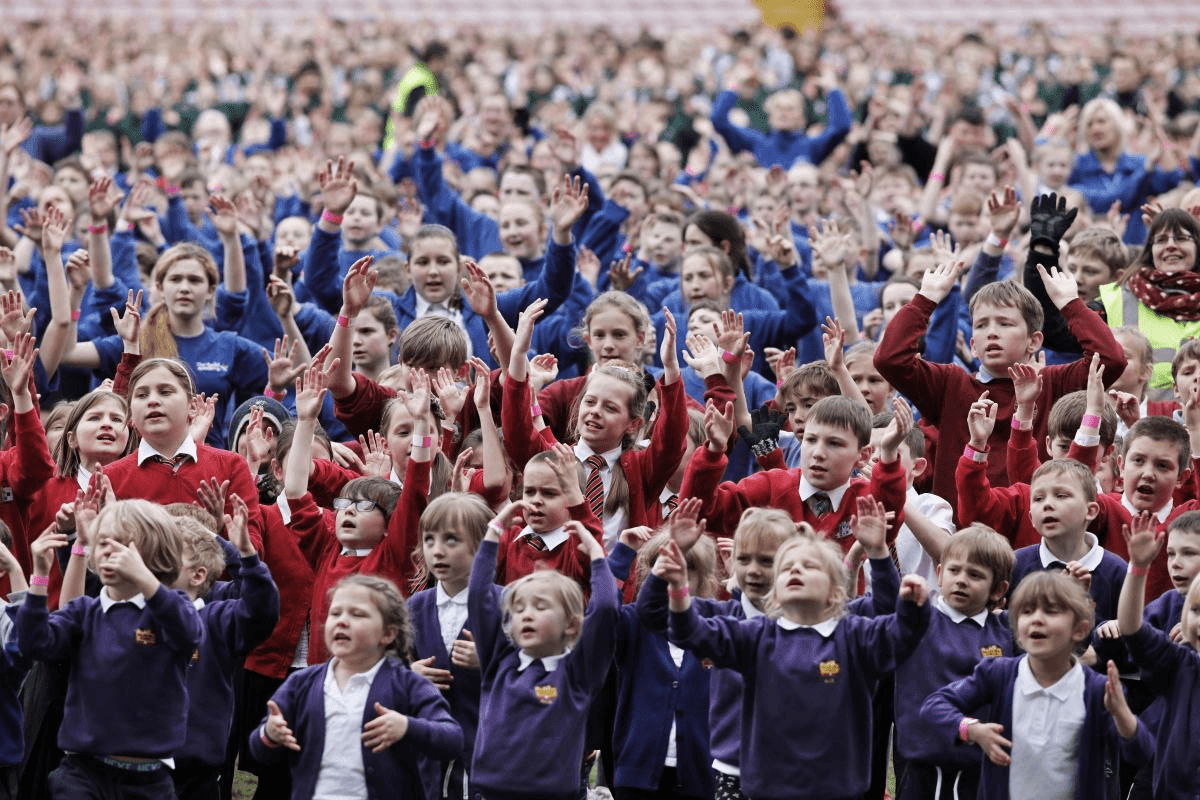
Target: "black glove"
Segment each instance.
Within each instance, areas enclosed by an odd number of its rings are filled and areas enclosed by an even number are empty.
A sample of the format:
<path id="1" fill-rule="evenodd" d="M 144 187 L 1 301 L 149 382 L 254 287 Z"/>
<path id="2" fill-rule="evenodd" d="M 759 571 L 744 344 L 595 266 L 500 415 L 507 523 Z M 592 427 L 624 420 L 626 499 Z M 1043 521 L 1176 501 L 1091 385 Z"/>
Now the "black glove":
<path id="1" fill-rule="evenodd" d="M 767 405 L 751 411 L 752 430 L 740 425 L 737 433 L 747 444 L 756 458 L 762 457 L 778 448 L 778 435 L 786 419 L 783 414 Z"/>
<path id="2" fill-rule="evenodd" d="M 1060 240 L 1073 223 L 1079 210 L 1075 208 L 1068 210 L 1066 206 L 1066 198 L 1051 193 L 1047 195 L 1040 195 L 1034 198 L 1031 208 L 1031 248 L 1040 243 L 1047 246 L 1057 254 Z"/>

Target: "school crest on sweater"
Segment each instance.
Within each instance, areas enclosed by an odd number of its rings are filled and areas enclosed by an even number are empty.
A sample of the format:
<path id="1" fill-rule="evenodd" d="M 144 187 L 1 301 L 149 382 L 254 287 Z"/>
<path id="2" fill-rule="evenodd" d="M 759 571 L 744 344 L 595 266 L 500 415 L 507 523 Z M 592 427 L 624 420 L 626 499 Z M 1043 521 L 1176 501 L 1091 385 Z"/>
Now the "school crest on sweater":
<path id="1" fill-rule="evenodd" d="M 540 685 L 535 687 L 534 692 L 541 704 L 546 705 L 552 704 L 558 698 L 558 691 L 556 686 L 552 685 Z"/>

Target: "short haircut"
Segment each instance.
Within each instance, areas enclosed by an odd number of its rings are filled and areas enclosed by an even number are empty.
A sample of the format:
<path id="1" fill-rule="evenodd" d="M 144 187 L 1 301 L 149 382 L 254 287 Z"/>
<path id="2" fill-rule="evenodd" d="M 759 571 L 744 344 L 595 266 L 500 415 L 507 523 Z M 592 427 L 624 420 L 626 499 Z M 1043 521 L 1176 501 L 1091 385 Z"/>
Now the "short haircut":
<path id="1" fill-rule="evenodd" d="M 947 559 L 957 556 L 969 562 L 990 570 L 993 576 L 991 592 L 995 593 L 1003 583 L 1011 581 L 1015 563 L 1015 555 L 1009 542 L 995 530 L 981 523 L 975 523 L 960 530 L 950 538 L 941 555 L 940 561 L 944 563 Z"/>
<path id="2" fill-rule="evenodd" d="M 1044 476 L 1053 476 L 1059 480 L 1066 478 L 1075 480 L 1082 491 L 1087 502 L 1094 502 L 1097 496 L 1096 479 L 1091 469 L 1082 463 L 1073 459 L 1057 458 L 1044 463 L 1035 470 L 1030 481 L 1031 486 L 1040 478 Z"/>
<path id="3" fill-rule="evenodd" d="M 1052 438 L 1062 437 L 1070 439 L 1075 436 L 1081 424 L 1087 404 L 1087 390 L 1077 390 L 1059 398 L 1051 408 L 1047 423 L 1047 434 Z M 1105 396 L 1099 431 L 1100 447 L 1106 449 L 1112 445 L 1115 437 L 1119 420 L 1112 403 Z"/>
<path id="4" fill-rule="evenodd" d="M 875 173 L 875 181 L 876 185 L 884 178 L 896 178 L 906 181 L 913 189 L 919 185 L 919 178 L 914 168 L 910 165 L 901 163 L 887 166 L 877 169 Z"/>
<path id="5" fill-rule="evenodd" d="M 398 485 L 387 479 L 372 477 L 359 477 L 351 480 L 345 484 L 340 493 L 341 497 L 357 500 L 368 500 L 376 503 L 383 513 L 385 520 L 389 521 L 396 508 L 401 491 Z"/>
<path id="6" fill-rule="evenodd" d="M 1175 531 L 1185 532 L 1191 534 L 1200 535 L 1200 510 L 1194 510 L 1183 513 L 1171 520 L 1168 526 L 1168 534 Z"/>
<path id="7" fill-rule="evenodd" d="M 329 591 L 327 596 L 330 601 L 336 592 L 345 587 L 358 586 L 368 591 L 381 615 L 384 630 L 395 628 L 396 636 L 384 651 L 407 661 L 411 656 L 412 644 L 414 637 L 410 614 L 403 595 L 392 581 L 383 577 L 358 573 L 344 577 Z"/>
<path id="8" fill-rule="evenodd" d="M 1010 625 L 1016 634 L 1020 617 L 1039 608 L 1052 611 L 1069 610 L 1077 622 L 1086 622 L 1089 632 L 1094 621 L 1095 605 L 1087 590 L 1064 570 L 1038 570 L 1024 577 L 1013 592 L 1009 605 Z"/>
<path id="9" fill-rule="evenodd" d="M 1114 337 L 1127 337 L 1131 350 L 1135 350 L 1145 364 L 1153 365 L 1155 361 L 1153 345 L 1147 336 L 1139 327 L 1132 325 L 1123 325 L 1112 329 Z M 1174 369 L 1174 362 L 1171 367 Z"/>
<path id="10" fill-rule="evenodd" d="M 705 298 L 692 302 L 687 311 L 687 316 L 689 333 L 704 333 L 709 336 L 708 332 L 691 330 L 690 319 L 694 313 L 701 310 L 713 312 L 719 315 L 729 308 L 728 304 L 724 304 L 717 300 L 710 298 Z"/>
<path id="11" fill-rule="evenodd" d="M 413 321 L 402 331 L 397 344 L 399 363 L 433 372 L 442 367 L 457 370 L 465 363 L 468 355 L 469 342 L 462 328 L 453 320 L 445 316 L 431 315 Z"/>
<path id="12" fill-rule="evenodd" d="M 1195 361 L 1200 362 L 1200 340 L 1194 339 L 1188 339 L 1182 342 L 1172 358 L 1171 367 L 1172 381 L 1176 379 L 1179 370 L 1184 363 L 1190 361 Z M 1152 359 L 1149 363 L 1153 363 Z"/>
<path id="13" fill-rule="evenodd" d="M 107 503 L 99 513 L 93 525 L 97 543 L 103 538 L 111 538 L 126 545 L 136 545 L 139 555 L 146 566 L 162 584 L 169 586 L 177 580 L 182 564 L 182 540 L 177 531 L 175 521 L 160 505 L 142 499 L 132 499 Z"/>
<path id="14" fill-rule="evenodd" d="M 829 577 L 833 599 L 830 611 L 833 618 L 844 616 L 849 592 L 849 576 L 844 561 L 844 554 L 840 547 L 832 541 L 817 535 L 810 529 L 788 538 L 776 551 L 775 562 L 777 569 L 781 567 L 786 556 L 793 550 L 804 549 L 811 551 L 816 555 L 822 569 Z M 778 615 L 778 610 L 773 614 Z"/>
<path id="15" fill-rule="evenodd" d="M 966 153 L 957 159 L 956 165 L 962 173 L 968 166 L 980 166 L 988 168 L 998 180 L 999 178 L 999 171 L 995 163 L 990 156 L 981 151 L 975 150 Z"/>
<path id="16" fill-rule="evenodd" d="M 567 641 L 568 646 L 573 645 L 578 636 L 583 619 L 585 607 L 583 592 L 578 582 L 552 569 L 534 571 L 518 579 L 504 588 L 501 596 L 502 630 L 512 640 L 511 616 L 514 599 L 519 592 L 527 588 L 544 588 L 559 605 L 563 612 L 566 624 L 576 626 L 576 635 Z M 564 546 L 575 546 L 569 542 Z"/>
<path id="17" fill-rule="evenodd" d="M 960 189 L 954 193 L 949 209 L 950 214 L 969 216 L 982 216 L 985 201 L 982 195 L 977 192 L 965 189 Z"/>
<path id="18" fill-rule="evenodd" d="M 1191 449 L 1190 436 L 1186 428 L 1181 424 L 1168 417 L 1156 416 L 1148 416 L 1140 419 L 1128 430 L 1124 438 L 1124 452 L 1127 453 L 1135 441 L 1140 438 L 1148 438 L 1175 447 L 1180 474 L 1189 469 Z"/>
<path id="19" fill-rule="evenodd" d="M 911 457 L 915 459 L 924 457 L 926 450 L 926 436 L 920 425 L 914 424 L 902 442 L 908 449 Z M 890 425 L 894 417 L 894 411 L 885 411 L 874 415 L 871 420 L 872 430 L 885 429 Z"/>
<path id="20" fill-rule="evenodd" d="M 814 361 L 800 366 L 789 373 L 777 390 L 778 403 L 785 403 L 788 398 L 796 398 L 805 390 L 822 397 L 841 395 L 841 391 L 835 374 L 826 361 Z"/>
<path id="21" fill-rule="evenodd" d="M 673 211 L 659 210 L 648 215 L 647 224 L 662 224 L 680 228 L 681 232 L 685 225 L 685 220 L 682 214 Z"/>
<path id="22" fill-rule="evenodd" d="M 870 445 L 871 413 L 865 404 L 842 396 L 831 396 L 820 399 L 812 408 L 807 419 L 807 425 L 822 424 L 845 429 L 855 436 L 860 448 Z"/>
<path id="23" fill-rule="evenodd" d="M 176 527 L 182 540 L 182 549 L 185 561 L 192 561 L 206 569 L 206 580 L 197 589 L 200 596 L 206 595 L 218 578 L 225 571 L 225 552 L 217 542 L 213 532 L 197 521 L 188 517 L 177 517 Z"/>
<path id="24" fill-rule="evenodd" d="M 1076 235 L 1070 240 L 1069 255 L 1094 258 L 1104 264 L 1109 269 L 1112 280 L 1120 275 L 1128 264 L 1127 248 L 1114 230 L 1104 225 L 1092 225 Z"/>
<path id="25" fill-rule="evenodd" d="M 524 164 L 513 164 L 506 167 L 503 171 L 501 178 L 507 174 L 523 175 L 529 177 L 534 183 L 539 198 L 545 197 L 547 189 L 545 175 L 539 170 Z M 535 204 L 539 211 L 539 220 L 542 209 Z"/>
<path id="26" fill-rule="evenodd" d="M 690 248 L 683 254 L 683 261 L 696 257 L 703 258 L 709 265 L 715 277 L 731 279 L 735 277 L 734 266 L 728 255 L 718 247 L 704 245 Z"/>
<path id="27" fill-rule="evenodd" d="M 789 514 L 779 509 L 760 507 L 751 507 L 744 511 L 735 530 L 733 538 L 735 554 L 750 547 L 761 547 L 772 552 L 776 551 L 782 543 L 795 534 L 796 524 Z"/>
<path id="28" fill-rule="evenodd" d="M 163 506 L 169 515 L 177 519 L 188 519 L 194 521 L 211 533 L 218 533 L 223 526 L 223 520 L 218 520 L 208 511 L 195 503 L 177 502 Z"/>
<path id="29" fill-rule="evenodd" d="M 1042 330 L 1044 323 L 1044 312 L 1040 303 L 1030 290 L 1013 281 L 1007 280 L 988 283 L 973 295 L 969 304 L 970 313 L 973 319 L 979 306 L 985 304 L 1000 308 L 1008 307 L 1017 309 L 1025 321 L 1029 335 Z"/>

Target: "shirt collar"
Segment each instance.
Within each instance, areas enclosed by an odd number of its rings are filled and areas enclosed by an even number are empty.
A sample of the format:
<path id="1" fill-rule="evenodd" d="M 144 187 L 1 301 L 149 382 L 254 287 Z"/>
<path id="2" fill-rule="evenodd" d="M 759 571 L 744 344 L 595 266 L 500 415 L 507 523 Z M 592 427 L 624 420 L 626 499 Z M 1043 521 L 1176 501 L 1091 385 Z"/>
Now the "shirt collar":
<path id="1" fill-rule="evenodd" d="M 164 457 L 170 460 L 181 454 L 190 456 L 194 463 L 198 458 L 198 450 L 195 442 L 189 434 L 175 451 L 169 455 L 161 453 L 154 448 L 144 439 L 140 442 L 137 453 L 137 463 L 140 467 L 146 460 L 154 456 Z"/>
<path id="2" fill-rule="evenodd" d="M 117 600 L 112 597 L 107 586 L 102 586 L 99 596 L 102 612 L 106 612 L 116 605 L 123 603 L 129 603 L 135 605 L 140 611 L 146 608 L 146 600 L 143 594 L 139 593 L 125 600 Z"/>
<path id="3" fill-rule="evenodd" d="M 1069 701 L 1073 696 L 1082 696 L 1084 689 L 1084 676 L 1080 662 L 1075 658 L 1072 667 L 1054 684 L 1048 687 L 1043 687 L 1033 675 L 1027 656 L 1021 658 L 1018 667 L 1018 672 L 1014 689 L 1027 697 L 1042 693 L 1047 694 L 1061 702 Z"/>
<path id="4" fill-rule="evenodd" d="M 822 491 L 829 497 L 834 513 L 838 510 L 844 496 L 850 485 L 850 481 L 830 490 L 820 490 L 813 486 L 807 480 L 802 474 L 799 486 L 799 494 L 801 501 L 806 503 L 811 496 Z"/>
<path id="5" fill-rule="evenodd" d="M 585 462 L 587 458 L 597 453 L 591 447 L 582 442 L 578 442 L 575 446 L 574 451 L 580 462 Z M 612 469 L 614 465 L 619 459 L 623 451 L 619 445 L 618 447 L 600 454 L 607 461 L 607 469 Z"/>
<path id="6" fill-rule="evenodd" d="M 978 369 L 975 378 L 981 383 L 989 383 L 996 379 L 997 376 L 992 375 L 982 364 Z"/>
<path id="7" fill-rule="evenodd" d="M 761 616 L 765 613 L 757 608 L 744 592 L 741 592 L 740 599 L 741 606 L 746 619 L 751 619 Z"/>
<path id="8" fill-rule="evenodd" d="M 828 638 L 832 635 L 836 628 L 839 620 L 837 618 L 827 619 L 812 625 L 807 625 L 795 622 L 784 617 L 780 617 L 777 621 L 778 626 L 785 630 L 812 629 L 819 633 L 823 638 Z"/>
<path id="9" fill-rule="evenodd" d="M 1085 542 L 1090 547 L 1085 555 L 1076 560 L 1090 572 L 1094 571 L 1101 563 L 1104 551 L 1098 543 L 1097 537 L 1089 532 L 1085 532 Z M 1039 557 L 1043 568 L 1049 567 L 1055 563 L 1062 563 L 1061 559 L 1054 555 L 1043 541 L 1039 546 Z"/>
<path id="10" fill-rule="evenodd" d="M 671 498 L 676 496 L 677 492 L 673 491 L 668 487 L 664 487 L 658 498 L 660 503 L 663 504 L 667 503 Z"/>
<path id="11" fill-rule="evenodd" d="M 386 656 L 380 658 L 369 670 L 351 676 L 347 683 L 351 681 L 365 681 L 368 686 L 373 682 L 376 675 L 386 659 Z M 337 689 L 341 691 L 337 684 L 335 673 L 335 669 L 340 660 L 336 656 L 329 661 L 324 684 L 326 690 L 333 688 Z"/>
<path id="12" fill-rule="evenodd" d="M 540 660 L 547 673 L 553 672 L 556 668 L 559 662 L 571 652 L 570 647 L 563 652 L 557 655 L 543 657 L 539 659 L 529 655 L 523 650 L 518 650 L 518 672 L 522 672 L 535 662 Z"/>
<path id="13" fill-rule="evenodd" d="M 1165 506 L 1153 515 L 1160 524 L 1165 523 L 1173 508 L 1173 498 L 1169 498 Z M 1137 516 L 1140 512 L 1134 508 L 1127 498 L 1124 492 L 1121 493 L 1121 505 L 1133 516 Z"/>
<path id="14" fill-rule="evenodd" d="M 519 533 L 517 540 L 527 537 L 537 536 L 541 538 L 546 547 L 547 551 L 553 551 L 570 539 L 570 534 L 561 527 L 554 530 L 542 533 L 535 532 L 528 525 Z"/>
<path id="15" fill-rule="evenodd" d="M 424 298 L 418 293 L 414 292 L 415 298 L 415 313 L 417 318 L 425 316 L 434 305 Z M 449 308 L 444 302 L 437 305 L 449 312 Z"/>
<path id="16" fill-rule="evenodd" d="M 340 550 L 340 555 L 345 556 L 364 557 L 370 555 L 374 548 L 352 548 L 344 546 Z"/>
<path id="17" fill-rule="evenodd" d="M 986 609 L 975 615 L 969 617 L 953 608 L 947 603 L 942 595 L 938 594 L 936 600 L 936 608 L 948 617 L 956 624 L 960 624 L 969 619 L 977 623 L 981 628 L 985 626 L 988 616 L 990 612 Z"/>
<path id="18" fill-rule="evenodd" d="M 397 485 L 402 487 L 403 481 L 401 477 L 397 475 L 394 465 L 389 474 L 389 480 Z"/>
<path id="19" fill-rule="evenodd" d="M 92 476 L 92 473 L 81 464 L 77 467 L 77 482 L 80 488 L 86 491 Z"/>
<path id="20" fill-rule="evenodd" d="M 283 492 L 281 492 L 275 502 L 281 513 L 282 520 L 285 525 L 290 524 L 291 518 L 291 514 L 290 505 L 286 496 Z"/>
<path id="21" fill-rule="evenodd" d="M 468 589 L 463 589 L 456 595 L 452 596 L 447 593 L 442 583 L 439 581 L 436 586 L 436 603 L 439 608 L 443 607 L 448 604 L 452 604 L 467 607 Z"/>
<path id="22" fill-rule="evenodd" d="M 204 598 L 196 598 L 192 600 L 193 605 L 198 612 L 204 607 L 205 603 Z"/>

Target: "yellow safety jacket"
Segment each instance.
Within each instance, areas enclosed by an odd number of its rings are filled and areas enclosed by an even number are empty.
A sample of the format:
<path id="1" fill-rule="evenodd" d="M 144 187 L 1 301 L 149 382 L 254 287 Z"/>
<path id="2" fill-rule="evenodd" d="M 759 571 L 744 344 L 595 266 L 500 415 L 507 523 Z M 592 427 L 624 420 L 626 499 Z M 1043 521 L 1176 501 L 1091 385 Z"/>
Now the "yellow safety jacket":
<path id="1" fill-rule="evenodd" d="M 1181 342 L 1189 338 L 1200 337 L 1200 321 L 1178 321 L 1153 311 L 1139 301 L 1124 284 L 1110 283 L 1100 287 L 1100 299 L 1104 306 L 1110 327 L 1131 326 L 1139 328 L 1148 338 L 1153 348 L 1154 367 L 1149 386 L 1148 397 L 1156 400 L 1172 398 L 1173 382 L 1171 372 L 1171 362 Z"/>

